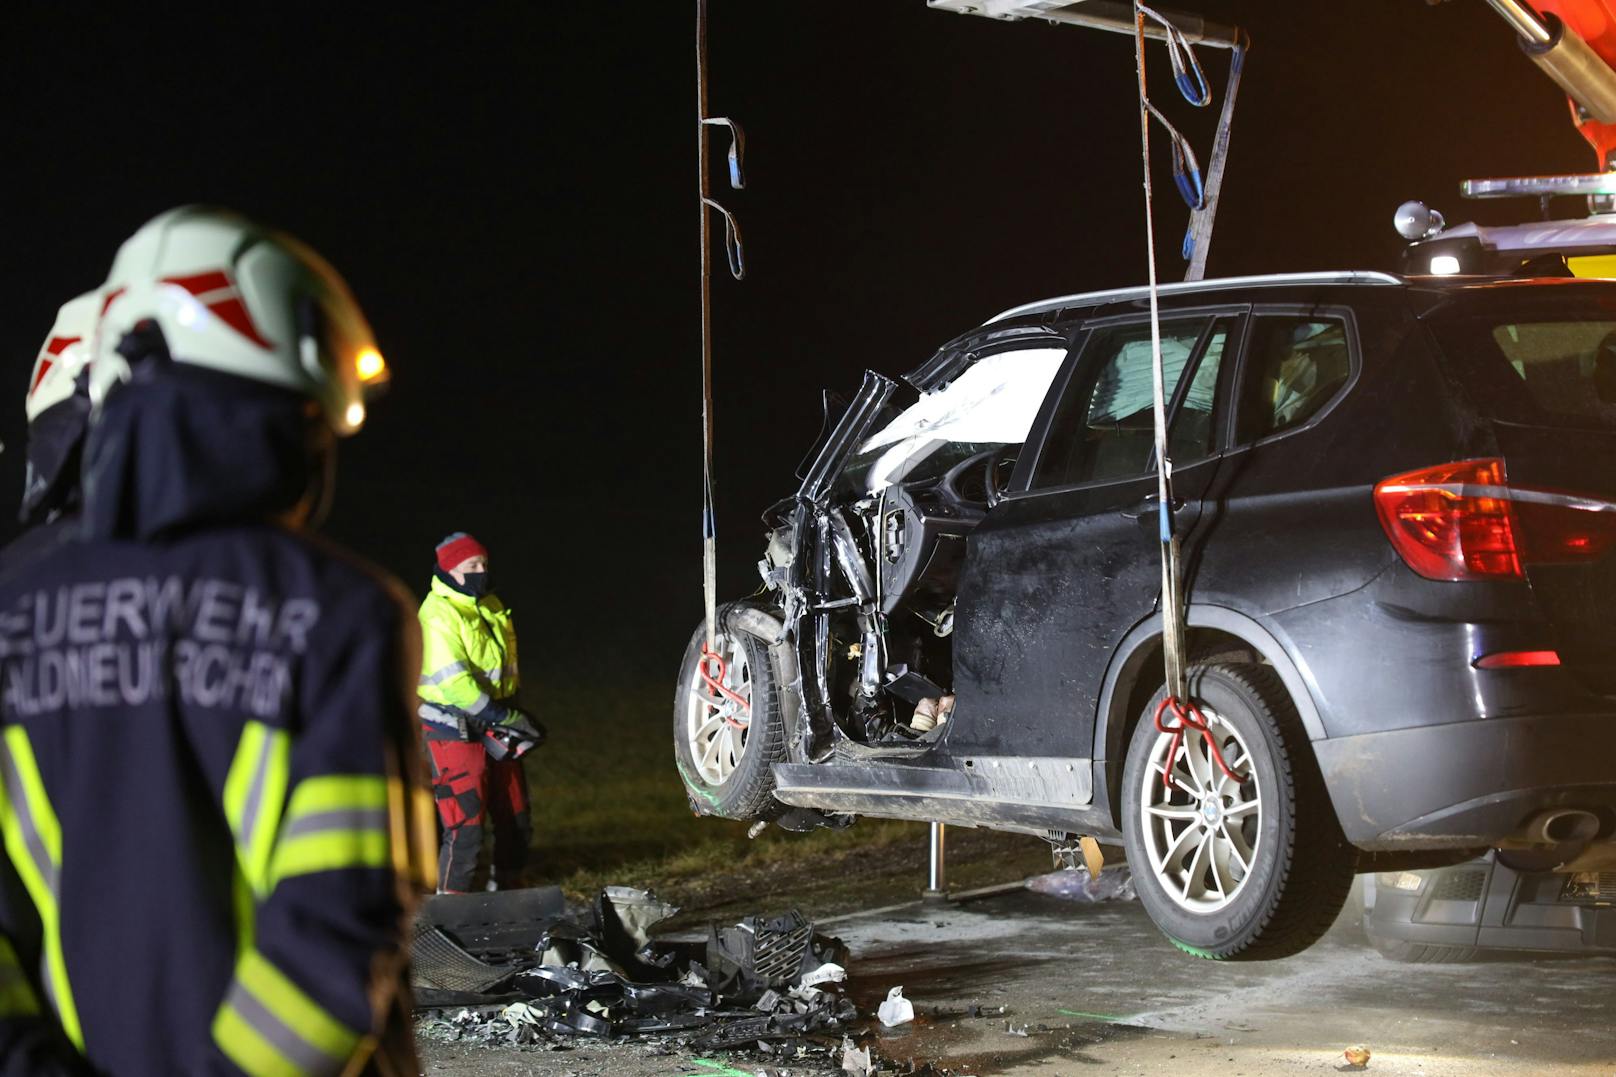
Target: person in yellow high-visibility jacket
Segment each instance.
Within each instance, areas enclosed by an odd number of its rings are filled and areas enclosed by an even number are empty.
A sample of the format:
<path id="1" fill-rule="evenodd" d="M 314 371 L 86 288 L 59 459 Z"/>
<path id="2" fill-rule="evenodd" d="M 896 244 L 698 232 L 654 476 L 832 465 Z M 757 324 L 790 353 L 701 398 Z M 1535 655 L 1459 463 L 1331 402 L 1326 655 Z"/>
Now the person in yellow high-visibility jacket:
<path id="1" fill-rule="evenodd" d="M 423 659 L 418 691 L 423 729 L 432 765 L 434 792 L 443 829 L 439 860 L 438 891 L 452 893 L 470 891 L 482 842 L 485 816 L 494 824 L 493 880 L 499 889 L 519 885 L 532 834 L 528 785 L 520 756 L 544 740 L 543 727 L 512 702 L 519 686 L 515 629 L 510 612 L 488 588 L 488 550 L 471 535 L 456 531 L 438 544 L 433 582 L 419 612 L 423 642 Z"/>

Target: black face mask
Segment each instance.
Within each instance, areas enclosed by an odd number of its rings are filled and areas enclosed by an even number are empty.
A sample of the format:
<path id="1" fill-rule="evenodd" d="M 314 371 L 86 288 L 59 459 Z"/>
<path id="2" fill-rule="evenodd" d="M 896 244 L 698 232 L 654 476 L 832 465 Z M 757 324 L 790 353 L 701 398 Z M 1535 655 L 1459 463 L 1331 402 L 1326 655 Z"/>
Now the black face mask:
<path id="1" fill-rule="evenodd" d="M 465 580 L 460 585 L 461 589 L 471 596 L 480 597 L 487 595 L 490 591 L 489 572 L 467 572 L 463 574 Z"/>

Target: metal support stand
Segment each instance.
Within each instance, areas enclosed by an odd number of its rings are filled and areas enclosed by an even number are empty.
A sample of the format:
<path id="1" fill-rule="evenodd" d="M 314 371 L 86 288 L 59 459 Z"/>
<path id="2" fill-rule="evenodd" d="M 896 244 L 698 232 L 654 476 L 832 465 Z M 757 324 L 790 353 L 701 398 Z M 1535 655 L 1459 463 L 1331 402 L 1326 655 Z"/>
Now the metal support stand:
<path id="1" fill-rule="evenodd" d="M 928 887 L 921 893 L 924 901 L 943 901 L 949 899 L 946 891 L 945 848 L 945 824 L 934 822 L 929 825 L 929 854 Z"/>

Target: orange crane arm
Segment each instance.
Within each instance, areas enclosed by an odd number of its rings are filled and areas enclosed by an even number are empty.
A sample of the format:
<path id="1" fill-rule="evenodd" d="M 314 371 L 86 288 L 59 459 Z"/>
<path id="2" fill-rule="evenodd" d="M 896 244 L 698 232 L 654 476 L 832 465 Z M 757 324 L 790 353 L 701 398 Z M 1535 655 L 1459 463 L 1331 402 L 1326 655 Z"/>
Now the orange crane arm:
<path id="1" fill-rule="evenodd" d="M 1612 68 L 1616 70 L 1616 0 L 1536 0 L 1535 5 L 1539 12 L 1554 15 L 1585 41 L 1597 56 Z M 1595 151 L 1601 171 L 1616 163 L 1616 123 L 1603 123 L 1586 116 L 1572 99 L 1568 99 L 1574 125 Z"/>

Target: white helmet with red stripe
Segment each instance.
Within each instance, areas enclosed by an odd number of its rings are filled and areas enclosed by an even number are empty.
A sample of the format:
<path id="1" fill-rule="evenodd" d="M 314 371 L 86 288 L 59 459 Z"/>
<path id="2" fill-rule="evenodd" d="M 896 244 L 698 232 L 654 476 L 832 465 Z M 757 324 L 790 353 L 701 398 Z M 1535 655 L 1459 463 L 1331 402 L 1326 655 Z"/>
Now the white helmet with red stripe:
<path id="1" fill-rule="evenodd" d="M 101 294 L 92 292 L 68 301 L 60 307 L 54 324 L 36 359 L 30 378 L 25 408 L 28 421 L 31 425 L 45 410 L 74 396 L 79 376 L 89 363 Z"/>
<path id="2" fill-rule="evenodd" d="M 130 377 L 130 366 L 118 348 L 128 333 L 144 323 L 156 324 L 173 360 L 297 391 L 317 400 L 331 428 L 340 435 L 355 433 L 365 419 L 364 390 L 386 378 L 386 368 L 366 320 L 343 279 L 318 254 L 297 240 L 222 209 L 190 205 L 165 212 L 143 226 L 119 249 L 104 289 L 91 378 L 91 395 L 98 408 L 112 387 Z"/>
<path id="3" fill-rule="evenodd" d="M 26 470 L 20 518 L 26 524 L 38 524 L 73 508 L 79 497 L 78 469 L 90 410 L 86 369 L 91 358 L 93 338 L 100 307 L 100 294 L 94 291 L 63 304 L 32 368 L 25 401 L 28 430 L 25 457 Z"/>

